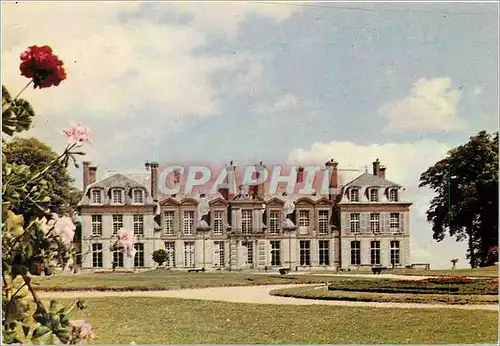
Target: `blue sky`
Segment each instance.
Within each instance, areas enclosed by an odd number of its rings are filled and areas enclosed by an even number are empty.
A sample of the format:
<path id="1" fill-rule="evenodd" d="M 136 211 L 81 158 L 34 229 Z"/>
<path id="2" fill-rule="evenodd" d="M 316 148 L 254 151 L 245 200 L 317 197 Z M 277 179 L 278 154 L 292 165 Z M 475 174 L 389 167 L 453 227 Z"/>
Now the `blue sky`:
<path id="1" fill-rule="evenodd" d="M 3 5 L 2 30 L 3 83 L 14 93 L 26 82 L 18 73 L 19 55 L 27 46 L 49 44 L 65 63 L 69 78 L 56 88 L 28 91 L 23 95 L 34 104 L 37 116 L 29 133 L 46 141 L 59 151 L 65 144 L 59 131 L 73 121 L 92 127 L 95 142 L 88 149 L 88 158 L 98 165 L 101 173 L 107 170 L 141 170 L 146 160 L 225 161 L 293 161 L 336 158 L 342 167 L 363 168 L 378 157 L 387 167 L 387 178 L 407 186 L 412 207 L 412 259 L 416 262 L 430 262 L 435 267 L 449 266 L 450 258 L 460 257 L 459 266 L 465 266 L 464 245 L 450 240 L 437 244 L 432 239 L 430 227 L 425 220 L 425 211 L 432 193 L 417 187 L 419 174 L 443 156 L 447 150 L 463 142 L 482 129 L 493 131 L 498 127 L 498 43 L 497 4 L 326 3 L 309 3 L 300 5 L 265 3 L 53 3 L 7 3 Z M 73 170 L 77 183 L 81 184 L 81 172 Z"/>

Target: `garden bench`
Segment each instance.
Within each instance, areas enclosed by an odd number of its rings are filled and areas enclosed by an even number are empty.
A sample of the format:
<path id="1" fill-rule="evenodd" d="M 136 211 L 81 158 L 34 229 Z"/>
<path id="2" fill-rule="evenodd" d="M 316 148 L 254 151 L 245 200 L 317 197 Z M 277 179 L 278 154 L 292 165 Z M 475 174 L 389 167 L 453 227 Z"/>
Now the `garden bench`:
<path id="1" fill-rule="evenodd" d="M 280 268 L 279 271 L 280 275 L 285 275 L 289 273 L 290 272 L 290 268 Z"/>
<path id="2" fill-rule="evenodd" d="M 199 272 L 205 272 L 205 268 L 195 268 L 193 269 L 189 269 L 188 271 L 189 273 L 194 272 L 198 273 Z"/>
<path id="3" fill-rule="evenodd" d="M 387 270 L 387 267 L 377 266 L 376 267 L 372 267 L 372 270 L 373 274 L 380 274 L 383 270 Z"/>

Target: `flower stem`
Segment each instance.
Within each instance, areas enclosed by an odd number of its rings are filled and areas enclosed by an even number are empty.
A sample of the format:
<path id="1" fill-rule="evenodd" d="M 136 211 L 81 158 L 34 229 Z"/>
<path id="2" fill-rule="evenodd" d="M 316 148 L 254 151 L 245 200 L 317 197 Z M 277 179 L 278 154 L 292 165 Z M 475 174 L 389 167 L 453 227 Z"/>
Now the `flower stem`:
<path id="1" fill-rule="evenodd" d="M 24 281 L 28 288 L 28 289 L 37 305 L 45 314 L 46 312 L 46 310 L 42 302 L 37 295 L 30 283 L 30 278 L 25 274 L 26 275 L 22 275 L 22 277 Z"/>
<path id="2" fill-rule="evenodd" d="M 7 106 L 4 110 L 3 104 L 2 107 L 2 113 L 8 110 L 11 106 L 24 91 L 33 83 L 33 79 L 31 79 L 18 93 L 11 101 L 7 103 Z"/>

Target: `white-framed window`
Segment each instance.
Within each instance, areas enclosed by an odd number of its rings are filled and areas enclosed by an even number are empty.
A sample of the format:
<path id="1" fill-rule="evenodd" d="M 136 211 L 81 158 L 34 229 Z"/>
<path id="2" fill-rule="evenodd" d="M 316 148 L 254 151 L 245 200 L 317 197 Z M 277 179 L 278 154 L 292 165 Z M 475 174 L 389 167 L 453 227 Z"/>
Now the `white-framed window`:
<path id="1" fill-rule="evenodd" d="M 95 236 L 102 236 L 102 215 L 92 215 L 91 217 L 92 235 Z"/>
<path id="2" fill-rule="evenodd" d="M 246 264 L 251 265 L 253 264 L 253 242 L 251 241 L 245 241 L 247 242 L 242 242 L 242 246 L 246 248 L 247 254 L 247 260 Z"/>
<path id="3" fill-rule="evenodd" d="M 398 241 L 391 241 L 390 244 L 390 256 L 391 264 L 394 265 L 399 265 L 400 263 L 400 242 Z"/>
<path id="4" fill-rule="evenodd" d="M 96 243 L 92 244 L 92 267 L 97 268 L 102 268 L 103 266 L 103 244 L 99 243 Z"/>
<path id="5" fill-rule="evenodd" d="M 140 214 L 135 214 L 137 215 L 133 215 L 133 225 L 134 235 L 139 236 L 143 236 L 144 234 L 144 215 Z"/>
<path id="6" fill-rule="evenodd" d="M 99 189 L 92 189 L 91 192 L 91 203 L 94 204 L 102 204 L 102 191 Z"/>
<path id="7" fill-rule="evenodd" d="M 349 198 L 351 202 L 359 202 L 359 190 L 356 188 L 351 188 L 349 192 Z"/>
<path id="8" fill-rule="evenodd" d="M 223 234 L 223 230 L 224 222 L 223 224 L 224 212 L 222 211 L 214 211 L 213 216 L 213 231 L 214 235 L 221 235 Z"/>
<path id="9" fill-rule="evenodd" d="M 134 259 L 134 267 L 143 267 L 145 266 L 144 257 L 144 244 L 142 243 L 137 243 L 133 245 L 136 251 Z"/>
<path id="10" fill-rule="evenodd" d="M 164 243 L 165 245 L 165 250 L 167 253 L 167 259 L 165 263 L 166 266 L 169 267 L 175 267 L 175 242 L 173 241 L 168 241 Z"/>
<path id="11" fill-rule="evenodd" d="M 319 229 L 317 230 L 320 232 L 318 233 L 323 235 L 328 234 L 329 214 L 328 210 L 320 210 L 318 213 L 318 223 Z"/>
<path id="12" fill-rule="evenodd" d="M 360 229 L 360 214 L 358 213 L 350 213 L 350 229 L 351 233 L 359 233 Z"/>
<path id="13" fill-rule="evenodd" d="M 310 241 L 308 240 L 301 240 L 300 243 L 300 265 L 303 266 L 310 266 Z"/>
<path id="14" fill-rule="evenodd" d="M 274 266 L 280 266 L 281 264 L 281 256 L 280 245 L 280 241 L 272 241 L 270 242 L 271 248 L 271 265 Z"/>
<path id="15" fill-rule="evenodd" d="M 111 199 L 113 204 L 122 204 L 124 203 L 123 190 L 119 188 L 115 188 L 111 190 Z"/>
<path id="16" fill-rule="evenodd" d="M 119 214 L 114 214 L 116 215 L 112 215 L 112 222 L 113 234 L 117 234 L 118 231 L 122 228 L 123 228 L 123 215 Z"/>
<path id="17" fill-rule="evenodd" d="M 398 190 L 394 188 L 389 190 L 389 201 L 392 202 L 397 202 L 398 200 Z"/>
<path id="18" fill-rule="evenodd" d="M 280 211 L 276 210 L 271 210 L 269 216 L 269 233 L 272 234 L 279 234 L 280 230 Z"/>
<path id="19" fill-rule="evenodd" d="M 144 191 L 141 189 L 135 188 L 137 189 L 133 189 L 132 194 L 132 200 L 134 204 L 140 204 L 144 203 Z"/>
<path id="20" fill-rule="evenodd" d="M 319 240 L 319 265 L 330 265 L 330 257 L 329 252 L 330 248 L 330 244 L 329 240 Z"/>
<path id="21" fill-rule="evenodd" d="M 167 235 L 173 235 L 174 233 L 174 228 L 175 212 L 173 211 L 165 211 L 164 214 L 164 233 Z"/>
<path id="22" fill-rule="evenodd" d="M 371 189 L 370 190 L 370 202 L 378 202 L 379 198 L 379 193 L 378 189 L 373 188 Z"/>
<path id="23" fill-rule="evenodd" d="M 215 241 L 214 244 L 214 265 L 218 266 L 219 268 L 223 268 L 225 265 L 225 251 L 224 253 L 225 242 L 223 241 Z"/>
<path id="24" fill-rule="evenodd" d="M 124 259 L 123 252 L 120 250 L 114 250 L 113 253 L 113 263 L 117 266 L 115 267 L 122 268 L 124 265 Z"/>
<path id="25" fill-rule="evenodd" d="M 371 241 L 371 264 L 374 265 L 380 265 L 380 241 Z"/>
<path id="26" fill-rule="evenodd" d="M 400 214 L 398 213 L 390 213 L 390 230 L 393 232 L 399 232 L 400 228 Z"/>
<path id="27" fill-rule="evenodd" d="M 361 250 L 360 241 L 351 241 L 351 265 L 360 265 L 361 263 Z"/>
<path id="28" fill-rule="evenodd" d="M 188 242 L 184 242 L 184 266 L 187 267 L 194 267 L 195 263 L 194 261 L 195 257 L 195 243 L 192 241 Z"/>
<path id="29" fill-rule="evenodd" d="M 378 213 L 370 213 L 370 228 L 371 232 L 375 233 L 379 233 L 380 231 L 380 214 Z"/>
<path id="30" fill-rule="evenodd" d="M 242 234 L 250 234 L 252 229 L 252 210 L 246 209 L 247 210 L 242 210 L 242 221 L 241 225 L 242 229 Z"/>
<path id="31" fill-rule="evenodd" d="M 299 231 L 301 233 L 306 233 L 309 231 L 310 219 L 310 215 L 309 210 L 299 210 L 299 221 L 298 219 Z"/>
<path id="32" fill-rule="evenodd" d="M 192 235 L 193 233 L 194 215 L 194 211 L 184 211 L 183 214 L 183 231 L 184 235 Z"/>

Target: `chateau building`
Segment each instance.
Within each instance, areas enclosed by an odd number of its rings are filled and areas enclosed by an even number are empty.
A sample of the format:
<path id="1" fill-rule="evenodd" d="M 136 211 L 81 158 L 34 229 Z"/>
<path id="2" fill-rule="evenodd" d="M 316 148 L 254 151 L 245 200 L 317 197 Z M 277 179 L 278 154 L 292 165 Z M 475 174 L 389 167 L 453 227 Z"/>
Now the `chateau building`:
<path id="1" fill-rule="evenodd" d="M 262 184 L 249 191 L 243 191 L 231 196 L 226 188 L 215 195 L 206 195 L 202 193 L 162 195 L 158 191 L 158 163 L 147 164 L 149 172 L 142 174 L 111 173 L 96 181 L 97 168 L 84 161 L 83 183 L 84 194 L 79 204 L 82 226 L 82 269 L 112 268 L 114 263 L 119 268 L 153 268 L 152 252 L 163 247 L 169 255 L 166 266 L 178 269 L 204 268 L 208 270 L 269 270 L 286 267 L 296 270 L 324 269 L 335 270 L 356 270 L 379 265 L 387 267 L 403 267 L 410 264 L 410 233 L 409 224 L 411 203 L 405 199 L 404 187 L 385 179 L 385 169 L 377 159 L 373 164 L 373 175 L 366 172 L 352 179 L 341 179 L 343 174 L 334 160 L 326 163 L 332 170 L 331 186 L 338 191 L 328 196 L 308 195 L 266 194 Z M 121 228 L 133 230 L 136 237 L 135 258 L 126 258 L 118 251 L 111 251 L 110 246 Z M 174 175 L 174 183 L 180 182 Z"/>

